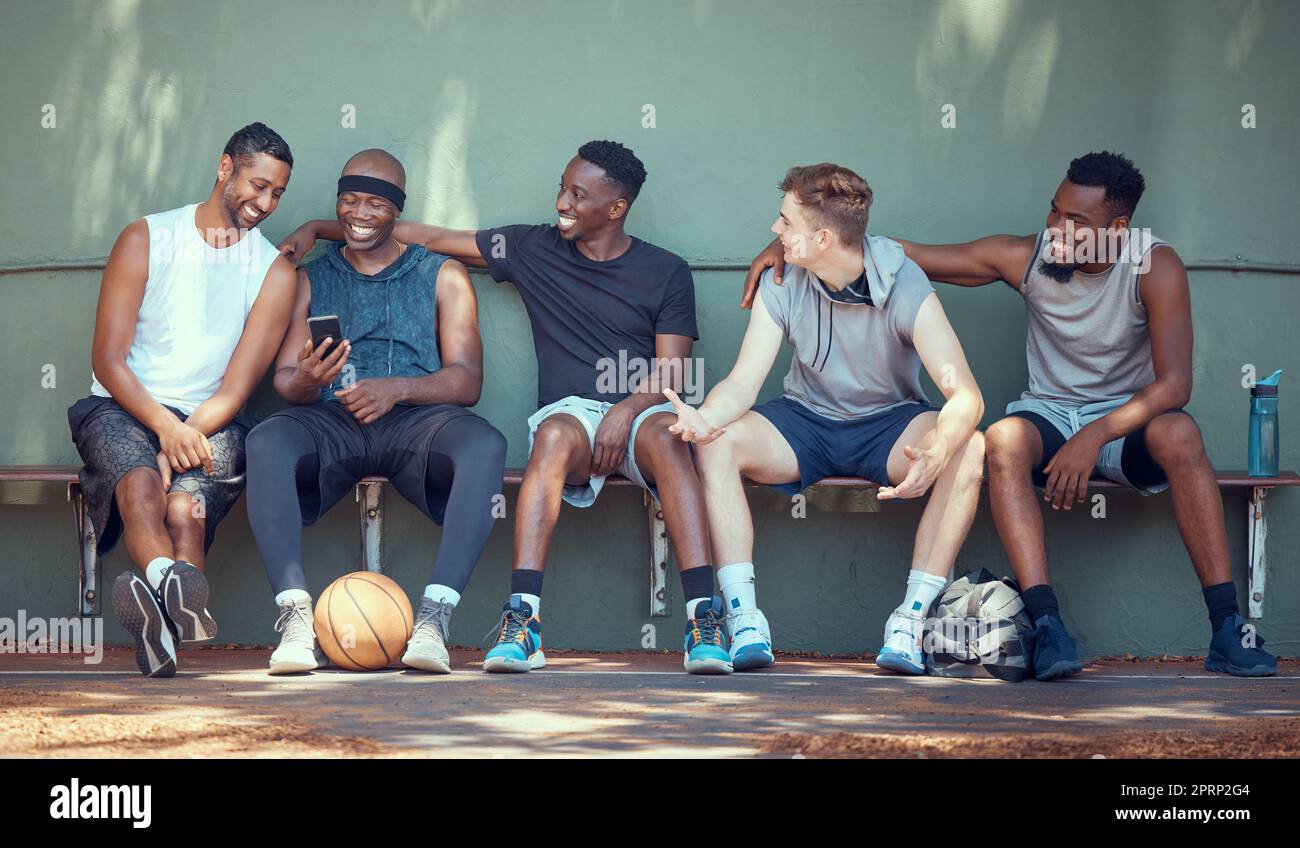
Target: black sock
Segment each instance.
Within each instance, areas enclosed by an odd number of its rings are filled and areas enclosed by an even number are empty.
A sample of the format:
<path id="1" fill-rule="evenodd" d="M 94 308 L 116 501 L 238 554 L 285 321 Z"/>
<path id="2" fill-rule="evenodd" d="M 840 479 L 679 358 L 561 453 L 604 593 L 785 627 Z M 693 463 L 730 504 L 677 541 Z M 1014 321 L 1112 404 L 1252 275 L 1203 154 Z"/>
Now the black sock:
<path id="1" fill-rule="evenodd" d="M 1236 590 L 1234 582 L 1230 581 L 1214 585 L 1203 587 L 1203 595 L 1208 611 L 1213 631 L 1217 632 L 1224 621 L 1238 613 Z"/>
<path id="2" fill-rule="evenodd" d="M 540 597 L 543 583 L 544 571 L 529 569 L 514 569 L 511 573 L 511 594 L 528 594 Z"/>
<path id="3" fill-rule="evenodd" d="M 1049 614 L 1055 616 L 1059 621 L 1060 616 L 1057 598 L 1050 584 L 1041 584 L 1029 588 L 1020 593 L 1031 621 L 1036 622 L 1042 615 Z"/>
<path id="4" fill-rule="evenodd" d="M 689 601 L 698 598 L 711 598 L 714 593 L 715 578 L 712 566 L 705 565 L 681 571 L 680 577 L 686 600 Z"/>

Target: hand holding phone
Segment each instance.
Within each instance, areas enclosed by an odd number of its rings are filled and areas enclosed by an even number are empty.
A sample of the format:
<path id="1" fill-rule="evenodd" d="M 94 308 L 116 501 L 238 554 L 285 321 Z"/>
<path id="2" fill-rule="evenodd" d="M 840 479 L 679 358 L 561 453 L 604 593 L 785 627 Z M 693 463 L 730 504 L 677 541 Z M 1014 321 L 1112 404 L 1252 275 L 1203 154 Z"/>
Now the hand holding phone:
<path id="1" fill-rule="evenodd" d="M 298 362 L 299 371 L 305 381 L 319 387 L 331 385 L 346 364 L 350 351 L 350 341 L 341 338 L 341 328 L 337 314 L 310 318 L 308 322 L 312 337 L 299 353 Z"/>
<path id="2" fill-rule="evenodd" d="M 340 341 L 342 337 L 340 321 L 338 315 L 308 317 L 308 325 L 310 330 L 313 349 L 318 350 L 322 356 L 326 356 L 327 342 Z"/>

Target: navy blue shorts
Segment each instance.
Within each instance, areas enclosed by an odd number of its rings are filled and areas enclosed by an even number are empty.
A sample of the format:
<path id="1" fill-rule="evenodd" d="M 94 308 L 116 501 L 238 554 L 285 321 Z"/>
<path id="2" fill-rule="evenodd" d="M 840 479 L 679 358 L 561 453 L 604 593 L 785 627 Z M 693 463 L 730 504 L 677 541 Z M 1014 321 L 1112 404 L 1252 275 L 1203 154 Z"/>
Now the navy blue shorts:
<path id="1" fill-rule="evenodd" d="M 937 410 L 925 403 L 907 403 L 872 416 L 851 420 L 835 420 L 818 415 L 796 401 L 785 397 L 780 397 L 752 408 L 772 423 L 795 452 L 801 477 L 798 482 L 773 485 L 780 491 L 793 495 L 827 477 L 840 476 L 860 477 L 882 485 L 889 485 L 887 465 L 890 452 L 908 425 L 919 414 Z"/>

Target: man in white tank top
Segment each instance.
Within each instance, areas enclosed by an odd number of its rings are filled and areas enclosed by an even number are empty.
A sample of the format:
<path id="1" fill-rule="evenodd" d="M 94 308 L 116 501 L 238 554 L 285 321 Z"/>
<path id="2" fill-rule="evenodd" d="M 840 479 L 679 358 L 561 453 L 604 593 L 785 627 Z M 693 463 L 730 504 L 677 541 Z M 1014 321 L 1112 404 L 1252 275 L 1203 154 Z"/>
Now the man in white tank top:
<path id="1" fill-rule="evenodd" d="M 1083 502 L 1093 473 L 1149 493 L 1170 488 L 1177 525 L 1203 589 L 1212 632 L 1205 668 L 1240 676 L 1274 675 L 1277 661 L 1238 613 L 1220 492 L 1196 422 L 1182 410 L 1192 392 L 1192 323 L 1187 273 L 1173 248 L 1128 225 L 1145 186 L 1141 172 L 1124 156 L 1104 151 L 1075 158 L 1052 200 L 1045 232 L 1026 236 L 998 235 L 955 246 L 902 243 L 906 254 L 934 280 L 970 287 L 1003 280 L 1024 296 L 1029 324 L 1027 346 L 1030 387 L 986 433 L 990 501 L 996 525 L 1032 620 L 1035 675 L 1042 681 L 1067 676 L 1082 669 L 1049 581 L 1042 515 L 1035 501 L 1035 482 L 1056 510 Z M 752 264 L 745 297 L 751 297 L 759 275 L 779 254 L 769 246 Z"/>
<path id="2" fill-rule="evenodd" d="M 113 588 L 113 605 L 120 622 L 136 641 L 136 662 L 146 676 L 174 676 L 177 643 L 209 641 L 217 628 L 206 608 L 209 588 L 202 572 L 215 529 L 243 489 L 245 475 L 243 406 L 271 363 L 285 333 L 295 294 L 296 272 L 256 227 L 275 209 L 291 175 L 292 155 L 282 137 L 258 122 L 234 133 L 221 155 L 214 184 L 207 200 L 135 221 L 117 238 L 103 275 L 94 331 L 92 393 L 69 409 L 69 426 L 84 464 L 80 479 L 100 553 L 108 551 L 121 534 L 138 571 L 123 572 Z"/>

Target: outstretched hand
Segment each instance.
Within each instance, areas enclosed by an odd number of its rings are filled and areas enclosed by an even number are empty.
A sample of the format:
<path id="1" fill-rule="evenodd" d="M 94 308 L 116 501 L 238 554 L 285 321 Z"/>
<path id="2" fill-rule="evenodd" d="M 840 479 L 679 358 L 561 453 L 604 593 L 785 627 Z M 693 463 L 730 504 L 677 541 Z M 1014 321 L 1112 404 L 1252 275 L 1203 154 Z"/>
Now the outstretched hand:
<path id="1" fill-rule="evenodd" d="M 702 445 L 708 444 L 725 434 L 726 428 L 712 426 L 704 417 L 699 410 L 687 404 L 671 389 L 664 389 L 663 393 L 672 403 L 678 420 L 668 427 L 669 432 L 679 437 L 684 442 Z"/>
<path id="2" fill-rule="evenodd" d="M 906 445 L 903 450 L 910 464 L 904 479 L 896 486 L 883 486 L 878 490 L 877 498 L 881 500 L 914 498 L 925 494 L 940 474 L 943 467 L 943 451 L 936 447 L 925 450 Z"/>

